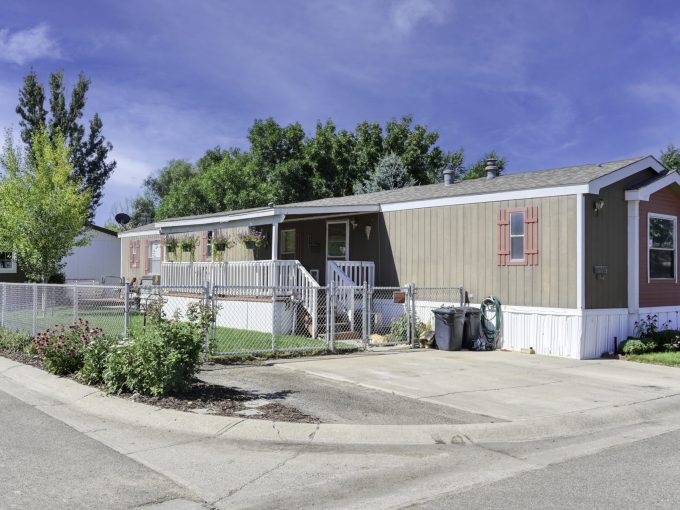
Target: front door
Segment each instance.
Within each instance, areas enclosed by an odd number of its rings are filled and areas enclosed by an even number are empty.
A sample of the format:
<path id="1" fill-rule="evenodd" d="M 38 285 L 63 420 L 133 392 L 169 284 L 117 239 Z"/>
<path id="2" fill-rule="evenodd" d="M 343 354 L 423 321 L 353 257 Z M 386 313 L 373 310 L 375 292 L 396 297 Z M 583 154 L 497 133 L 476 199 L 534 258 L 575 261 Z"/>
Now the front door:
<path id="1" fill-rule="evenodd" d="M 328 221 L 326 224 L 326 261 L 343 261 L 349 259 L 349 220 L 341 220 L 339 221 Z M 326 283 L 328 283 L 328 275 L 326 275 Z"/>

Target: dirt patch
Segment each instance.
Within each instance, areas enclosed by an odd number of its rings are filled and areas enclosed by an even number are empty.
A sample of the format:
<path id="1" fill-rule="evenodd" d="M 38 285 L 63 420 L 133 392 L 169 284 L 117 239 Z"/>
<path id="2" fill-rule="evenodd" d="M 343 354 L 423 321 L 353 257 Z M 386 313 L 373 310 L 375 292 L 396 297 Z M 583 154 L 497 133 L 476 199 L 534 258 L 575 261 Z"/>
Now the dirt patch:
<path id="1" fill-rule="evenodd" d="M 259 393 L 195 381 L 188 392 L 181 394 L 153 397 L 136 394 L 132 395 L 122 395 L 132 400 L 160 407 L 188 412 L 255 419 L 304 423 L 319 423 L 318 419 L 293 408 L 275 401 L 285 398 L 288 392 L 266 393 Z"/>
<path id="2" fill-rule="evenodd" d="M 14 361 L 33 366 L 44 370 L 44 366 L 38 355 L 32 355 L 22 352 L 9 351 L 4 349 L 0 348 L 0 356 L 10 359 Z"/>

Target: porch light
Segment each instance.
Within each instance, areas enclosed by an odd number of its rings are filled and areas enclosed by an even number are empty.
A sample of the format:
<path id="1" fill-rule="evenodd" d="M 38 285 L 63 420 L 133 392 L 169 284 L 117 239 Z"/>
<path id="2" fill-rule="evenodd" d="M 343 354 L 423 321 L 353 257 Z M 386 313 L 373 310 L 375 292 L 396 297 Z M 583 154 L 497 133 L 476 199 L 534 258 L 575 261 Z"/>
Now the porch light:
<path id="1" fill-rule="evenodd" d="M 605 204 L 604 200 L 600 197 L 598 197 L 595 201 L 593 205 L 593 212 L 597 215 L 598 215 L 600 211 L 604 208 Z"/>
<path id="2" fill-rule="evenodd" d="M 370 239 L 371 229 L 372 231 L 372 226 L 370 225 L 366 225 L 365 228 L 366 239 L 368 240 Z"/>

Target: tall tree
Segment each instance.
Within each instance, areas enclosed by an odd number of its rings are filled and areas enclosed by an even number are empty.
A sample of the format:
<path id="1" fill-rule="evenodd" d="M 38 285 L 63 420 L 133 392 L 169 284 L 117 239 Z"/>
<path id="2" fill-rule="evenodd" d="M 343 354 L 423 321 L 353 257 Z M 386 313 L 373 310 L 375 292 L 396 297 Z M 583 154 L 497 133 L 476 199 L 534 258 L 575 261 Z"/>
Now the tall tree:
<path id="1" fill-rule="evenodd" d="M 405 167 L 400 158 L 393 154 L 389 154 L 382 157 L 373 173 L 365 180 L 354 187 L 357 194 L 369 193 L 413 186 L 416 182 Z"/>
<path id="2" fill-rule="evenodd" d="M 666 149 L 661 151 L 660 157 L 660 161 L 668 168 L 677 172 L 680 172 L 680 150 L 672 144 L 669 144 Z"/>
<path id="3" fill-rule="evenodd" d="M 91 198 L 88 217 L 92 218 L 101 201 L 104 186 L 116 166 L 116 162 L 108 158 L 113 146 L 102 136 L 103 124 L 97 112 L 89 121 L 89 129 L 85 129 L 82 119 L 90 81 L 81 73 L 71 93 L 70 100 L 67 101 L 62 71 L 51 73 L 49 80 L 50 95 L 49 100 L 49 114 L 45 107 L 45 89 L 39 81 L 35 71 L 31 70 L 24 80 L 24 84 L 19 93 L 19 101 L 16 111 L 20 116 L 21 138 L 30 149 L 35 134 L 42 128 L 46 128 L 51 140 L 55 141 L 61 135 L 69 148 L 69 160 L 71 164 L 74 182 L 79 182 L 82 188 L 88 190 Z"/>
<path id="4" fill-rule="evenodd" d="M 73 177 L 69 149 L 63 136 L 58 133 L 52 140 L 44 127 L 34 132 L 31 148 L 23 153 L 13 145 L 11 133 L 7 133 L 4 149 L 0 159 L 0 166 L 3 170 L 0 182 L 0 245 L 4 250 L 15 252 L 22 269 L 30 280 L 44 282 L 61 271 L 63 267 L 62 259 L 70 254 L 74 247 L 89 244 L 89 239 L 83 234 L 91 200 L 88 190 L 83 189 Z"/>

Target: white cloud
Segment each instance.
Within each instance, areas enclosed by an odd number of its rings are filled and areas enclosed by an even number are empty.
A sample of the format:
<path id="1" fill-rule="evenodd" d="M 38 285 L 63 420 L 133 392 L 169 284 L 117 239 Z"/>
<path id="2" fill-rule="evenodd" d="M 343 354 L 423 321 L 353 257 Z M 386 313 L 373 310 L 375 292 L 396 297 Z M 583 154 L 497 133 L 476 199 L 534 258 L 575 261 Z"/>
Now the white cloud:
<path id="1" fill-rule="evenodd" d="M 406 35 L 410 34 L 416 25 L 422 21 L 429 21 L 435 23 L 439 23 L 443 22 L 446 14 L 446 7 L 443 3 L 432 0 L 401 0 L 392 7 L 390 16 L 393 27 L 400 33 Z"/>
<path id="2" fill-rule="evenodd" d="M 36 60 L 46 58 L 57 58 L 61 57 L 61 51 L 56 41 L 50 37 L 48 26 L 43 23 L 33 28 L 11 32 L 6 29 L 0 29 L 0 60 L 21 65 Z"/>
<path id="3" fill-rule="evenodd" d="M 676 109 L 680 109 L 680 92 L 676 84 L 663 80 L 665 81 L 652 81 L 644 82 L 632 85 L 629 89 L 633 94 L 646 101 L 652 103 L 659 103 L 664 104 Z"/>

